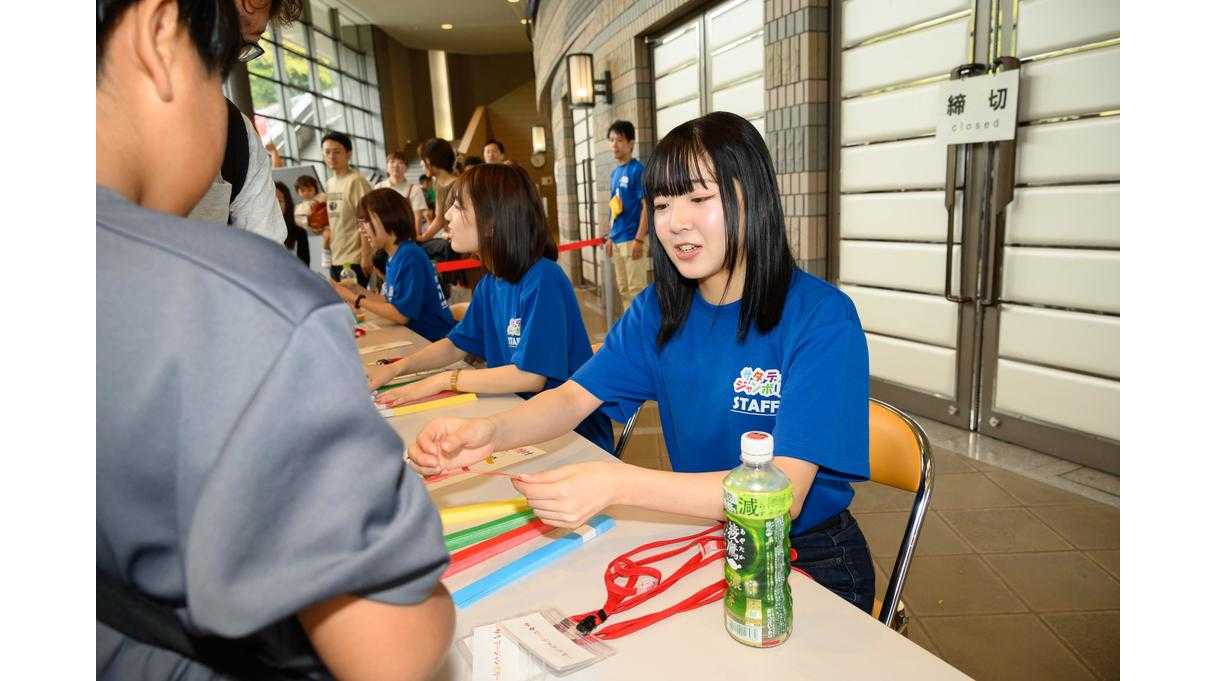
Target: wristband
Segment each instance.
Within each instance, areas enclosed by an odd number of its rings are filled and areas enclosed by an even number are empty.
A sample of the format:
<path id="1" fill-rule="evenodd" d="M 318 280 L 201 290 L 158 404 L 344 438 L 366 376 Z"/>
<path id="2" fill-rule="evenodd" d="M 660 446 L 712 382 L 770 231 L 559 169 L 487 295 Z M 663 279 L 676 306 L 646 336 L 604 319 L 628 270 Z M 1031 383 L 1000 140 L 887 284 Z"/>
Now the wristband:
<path id="1" fill-rule="evenodd" d="M 354 304 L 354 309 L 360 309 L 361 303 L 366 297 L 366 294 L 361 294 L 356 297 Z"/>
<path id="2" fill-rule="evenodd" d="M 459 392 L 457 386 L 459 373 L 462 369 L 458 368 L 454 369 L 450 375 L 449 385 L 449 389 L 454 392 Z"/>

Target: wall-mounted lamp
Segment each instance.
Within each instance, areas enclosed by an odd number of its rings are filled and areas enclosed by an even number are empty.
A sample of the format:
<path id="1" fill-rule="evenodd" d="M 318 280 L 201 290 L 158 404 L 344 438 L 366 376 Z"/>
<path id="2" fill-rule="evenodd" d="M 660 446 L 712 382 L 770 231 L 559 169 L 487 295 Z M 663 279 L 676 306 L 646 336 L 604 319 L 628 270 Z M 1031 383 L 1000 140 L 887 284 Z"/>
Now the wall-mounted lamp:
<path id="1" fill-rule="evenodd" d="M 536 125 L 531 127 L 532 133 L 532 147 L 533 153 L 546 153 L 546 131 L 544 126 Z"/>
<path id="2" fill-rule="evenodd" d="M 609 71 L 604 71 L 604 78 L 600 80 L 594 79 L 593 55 L 589 53 L 572 53 L 567 55 L 566 61 L 568 84 L 572 107 L 581 108 L 589 108 L 594 106 L 596 96 L 601 94 L 606 104 L 612 104 L 612 98 L 611 77 Z"/>

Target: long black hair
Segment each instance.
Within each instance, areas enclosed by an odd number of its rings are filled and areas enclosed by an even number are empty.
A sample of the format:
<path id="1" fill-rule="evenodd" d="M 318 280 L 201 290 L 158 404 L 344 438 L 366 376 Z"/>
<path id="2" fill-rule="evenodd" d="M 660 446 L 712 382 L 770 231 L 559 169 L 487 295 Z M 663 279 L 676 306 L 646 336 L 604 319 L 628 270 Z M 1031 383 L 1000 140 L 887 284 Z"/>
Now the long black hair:
<path id="1" fill-rule="evenodd" d="M 717 182 L 723 209 L 726 238 L 725 268 L 733 278 L 741 247 L 744 250 L 745 278 L 737 329 L 737 340 L 743 341 L 753 323 L 761 334 L 778 325 L 795 267 L 787 238 L 775 171 L 765 142 L 753 124 L 730 112 L 714 112 L 678 125 L 659 142 L 646 168 L 644 178 L 649 224 L 654 225 L 654 201 L 657 196 L 678 196 L 692 192 L 695 183 Z M 657 344 L 662 348 L 685 322 L 699 281 L 683 278 L 664 250 L 653 240 L 651 249 L 655 286 L 662 318 Z M 739 218 L 741 209 L 736 187 L 742 192 L 745 221 L 741 244 Z"/>

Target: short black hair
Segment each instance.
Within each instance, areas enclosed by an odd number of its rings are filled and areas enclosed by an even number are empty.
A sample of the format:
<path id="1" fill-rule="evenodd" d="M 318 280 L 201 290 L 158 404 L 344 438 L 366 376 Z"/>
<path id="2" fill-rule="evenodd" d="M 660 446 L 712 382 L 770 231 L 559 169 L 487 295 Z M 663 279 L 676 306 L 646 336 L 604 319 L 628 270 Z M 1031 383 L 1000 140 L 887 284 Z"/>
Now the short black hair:
<path id="1" fill-rule="evenodd" d="M 496 146 L 501 154 L 505 154 L 505 146 L 499 141 L 497 139 L 491 138 L 484 143 L 483 148 L 492 144 Z"/>
<path id="2" fill-rule="evenodd" d="M 732 112 L 714 112 L 678 125 L 658 143 L 643 176 L 649 224 L 655 225 L 655 198 L 685 195 L 711 181 L 717 183 L 725 225 L 726 251 L 723 265 L 730 277 L 737 275 L 736 265 L 742 250 L 745 267 L 744 286 L 738 317 L 737 338 L 742 343 L 753 324 L 762 335 L 778 325 L 796 266 L 788 242 L 775 170 L 765 140 L 750 122 Z M 678 331 L 686 319 L 699 282 L 683 277 L 663 249 L 652 241 L 652 260 L 655 290 L 661 312 L 661 324 L 656 343 L 661 349 Z M 743 201 L 744 225 L 739 225 L 741 209 L 737 186 Z"/>
<path id="3" fill-rule="evenodd" d="M 352 140 L 347 134 L 337 131 L 331 130 L 324 135 L 321 141 L 322 144 L 329 139 L 340 144 L 349 152 L 351 152 L 353 148 Z"/>
<path id="4" fill-rule="evenodd" d="M 418 183 L 422 184 L 421 183 L 429 181 L 431 178 L 425 173 L 420 175 L 418 179 Z"/>
<path id="5" fill-rule="evenodd" d="M 468 168 L 483 164 L 486 162 L 480 157 L 475 155 L 471 155 L 466 157 L 464 161 L 464 167 Z"/>
<path id="6" fill-rule="evenodd" d="M 450 173 L 453 172 L 456 159 L 456 154 L 451 144 L 446 140 L 439 138 L 431 138 L 420 144 L 418 150 L 419 156 L 432 166 L 440 168 Z"/>
<path id="7" fill-rule="evenodd" d="M 632 122 L 624 120 L 615 120 L 610 126 L 606 135 L 606 139 L 611 133 L 615 132 L 624 137 L 631 142 L 635 141 L 635 127 Z"/>
<path id="8" fill-rule="evenodd" d="M 315 192 L 320 193 L 321 189 L 316 179 L 310 175 L 299 175 L 294 182 L 294 187 L 298 190 L 304 187 L 309 187 Z"/>
<path id="9" fill-rule="evenodd" d="M 242 42 L 235 6 L 232 2 L 212 0 L 177 0 L 179 22 L 186 27 L 191 40 L 208 73 L 221 73 L 224 77 L 234 63 Z M 138 0 L 97 0 L 97 48 L 96 73 L 101 74 L 107 44 L 123 14 L 135 4 Z"/>

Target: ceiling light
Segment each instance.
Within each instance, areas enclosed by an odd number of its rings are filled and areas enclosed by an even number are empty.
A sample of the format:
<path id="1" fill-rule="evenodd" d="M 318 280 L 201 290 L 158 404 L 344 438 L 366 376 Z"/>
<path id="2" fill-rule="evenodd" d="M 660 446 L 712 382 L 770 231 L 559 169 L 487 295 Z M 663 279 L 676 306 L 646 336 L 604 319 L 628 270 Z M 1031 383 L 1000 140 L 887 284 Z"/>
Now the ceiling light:
<path id="1" fill-rule="evenodd" d="M 526 25 L 528 22 L 529 21 L 525 18 L 521 18 L 523 19 L 520 19 L 520 23 Z"/>
<path id="2" fill-rule="evenodd" d="M 507 0 L 509 3 L 514 4 L 519 2 L 519 0 Z"/>
<path id="3" fill-rule="evenodd" d="M 455 27 L 451 24 L 449 23 L 445 23 L 440 26 L 444 30 L 451 30 Z"/>

